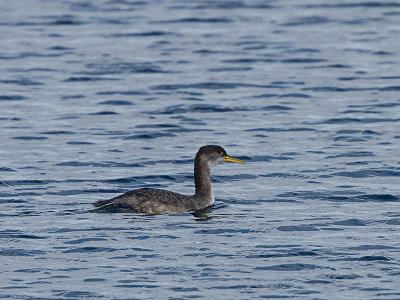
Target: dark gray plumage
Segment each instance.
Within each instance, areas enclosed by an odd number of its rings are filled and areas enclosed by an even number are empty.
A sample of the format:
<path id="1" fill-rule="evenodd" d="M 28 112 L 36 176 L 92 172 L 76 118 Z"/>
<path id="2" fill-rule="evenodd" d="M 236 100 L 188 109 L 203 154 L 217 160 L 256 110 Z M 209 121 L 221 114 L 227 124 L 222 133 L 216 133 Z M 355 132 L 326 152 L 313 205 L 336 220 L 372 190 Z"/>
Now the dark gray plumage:
<path id="1" fill-rule="evenodd" d="M 222 147 L 215 145 L 208 145 L 200 148 L 195 156 L 194 169 L 195 194 L 190 196 L 159 189 L 145 188 L 133 190 L 116 197 L 109 200 L 100 200 L 93 205 L 100 208 L 111 206 L 120 208 L 125 212 L 129 212 L 144 213 L 150 215 L 184 212 L 202 209 L 211 206 L 214 202 L 214 196 L 211 188 L 210 171 L 213 166 L 223 163 L 225 161 L 240 163 L 245 163 L 238 159 L 228 156 L 226 152 Z"/>

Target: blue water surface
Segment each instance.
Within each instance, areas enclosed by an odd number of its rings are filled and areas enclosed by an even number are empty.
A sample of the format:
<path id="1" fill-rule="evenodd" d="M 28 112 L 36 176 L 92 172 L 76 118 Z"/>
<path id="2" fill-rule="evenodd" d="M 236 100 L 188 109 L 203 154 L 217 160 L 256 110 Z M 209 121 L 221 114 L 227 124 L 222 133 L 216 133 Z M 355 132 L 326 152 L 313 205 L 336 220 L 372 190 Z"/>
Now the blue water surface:
<path id="1" fill-rule="evenodd" d="M 308 299 L 400 299 L 400 183 L 400 4 L 395 1 L 259 1 L 185 0 L 165 1 L 73 0 L 0 1 L 0 157 L 0 299 L 265 299 L 285 298 Z M 216 204 L 201 212 L 154 216 L 91 213 L 92 203 L 136 188 L 147 187 L 163 188 L 186 194 L 193 193 L 193 158 L 199 147 L 208 144 L 220 144 L 231 155 L 246 161 L 245 165 L 227 164 L 213 168 L 212 178 Z"/>

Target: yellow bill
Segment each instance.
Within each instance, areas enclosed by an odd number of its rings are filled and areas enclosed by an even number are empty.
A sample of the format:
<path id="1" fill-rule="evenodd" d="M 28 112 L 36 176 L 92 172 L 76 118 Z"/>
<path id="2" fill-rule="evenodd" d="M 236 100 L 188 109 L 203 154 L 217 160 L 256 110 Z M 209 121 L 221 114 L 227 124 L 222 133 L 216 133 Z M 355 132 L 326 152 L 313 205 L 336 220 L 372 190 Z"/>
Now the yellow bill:
<path id="1" fill-rule="evenodd" d="M 226 161 L 230 162 L 239 163 L 243 164 L 245 162 L 241 160 L 233 157 L 228 156 L 224 156 L 225 160 Z"/>

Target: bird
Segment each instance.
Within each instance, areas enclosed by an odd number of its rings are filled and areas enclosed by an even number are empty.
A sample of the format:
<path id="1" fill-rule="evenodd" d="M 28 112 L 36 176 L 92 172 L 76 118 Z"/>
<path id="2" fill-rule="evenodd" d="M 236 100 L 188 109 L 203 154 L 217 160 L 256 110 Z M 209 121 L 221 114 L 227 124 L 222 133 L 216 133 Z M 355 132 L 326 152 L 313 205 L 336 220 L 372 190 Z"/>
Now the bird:
<path id="1" fill-rule="evenodd" d="M 224 162 L 230 162 L 244 164 L 243 160 L 229 156 L 225 150 L 221 146 L 215 145 L 207 145 L 199 148 L 194 161 L 194 175 L 195 191 L 194 195 L 185 195 L 161 189 L 147 188 L 143 188 L 129 191 L 123 194 L 108 200 L 101 200 L 92 204 L 99 209 L 113 208 L 113 211 L 141 213 L 148 215 L 157 215 L 195 211 L 203 209 L 213 205 L 214 201 L 214 197 L 211 185 L 210 172 L 211 168 Z"/>

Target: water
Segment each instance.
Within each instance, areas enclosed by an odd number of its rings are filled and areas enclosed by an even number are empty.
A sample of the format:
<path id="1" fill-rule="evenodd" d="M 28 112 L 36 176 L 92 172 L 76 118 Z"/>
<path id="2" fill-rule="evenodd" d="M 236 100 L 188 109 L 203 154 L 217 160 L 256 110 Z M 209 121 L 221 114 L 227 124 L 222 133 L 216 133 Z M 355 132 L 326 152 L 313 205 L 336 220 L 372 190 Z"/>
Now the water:
<path id="1" fill-rule="evenodd" d="M 399 231 L 400 219 L 399 166 L 400 144 L 400 38 L 400 6 L 397 2 L 265 1 L 64 1 L 29 0 L 1 2 L 0 95 L 1 160 L 0 171 L 0 297 L 7 299 L 250 299 L 273 298 L 328 299 L 400 299 L 400 252 Z M 198 148 L 206 144 L 220 144 L 231 155 L 246 161 L 246 165 L 226 164 L 213 169 L 212 176 L 216 205 L 202 212 L 147 217 L 131 214 L 91 214 L 92 203 L 140 187 L 158 187 L 189 194 L 193 192 L 193 158 Z"/>

